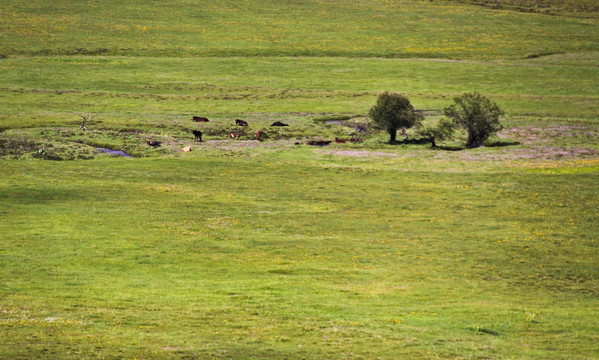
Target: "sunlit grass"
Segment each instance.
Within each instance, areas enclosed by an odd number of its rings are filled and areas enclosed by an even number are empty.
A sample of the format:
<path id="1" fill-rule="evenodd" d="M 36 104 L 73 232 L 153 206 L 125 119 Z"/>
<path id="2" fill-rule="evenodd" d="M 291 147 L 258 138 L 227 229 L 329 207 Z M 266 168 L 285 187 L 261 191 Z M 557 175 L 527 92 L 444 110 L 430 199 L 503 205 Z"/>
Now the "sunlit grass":
<path id="1" fill-rule="evenodd" d="M 10 357 L 20 355 L 74 357 L 100 354 L 129 357 L 169 357 L 175 350 L 179 355 L 222 358 L 234 357 L 339 356 L 349 351 L 356 356 L 392 358 L 402 355 L 433 357 L 479 356 L 584 358 L 592 354 L 597 330 L 591 319 L 596 308 L 596 210 L 595 173 L 560 175 L 509 173 L 406 172 L 400 167 L 350 159 L 321 157 L 310 163 L 295 158 L 302 154 L 313 157 L 311 149 L 297 149 L 284 156 L 265 153 L 251 160 L 218 157 L 156 160 L 98 160 L 91 162 L 2 162 L 3 271 L 2 301 L 3 355 Z"/>
<path id="2" fill-rule="evenodd" d="M 598 218 L 599 54 L 597 18 L 588 0 L 546 1 L 549 9 L 527 0 L 463 1 L 378 0 L 236 1 L 5 1 L 0 8 L 0 358 L 209 359 L 489 359 L 598 359 Z M 403 92 L 434 123 L 458 93 L 477 91 L 499 103 L 506 112 L 504 131 L 481 148 L 464 150 L 464 131 L 433 149 L 409 132 L 409 141 L 390 146 L 385 131 L 371 127 L 365 115 L 381 91 Z M 364 142 L 332 144 L 325 148 L 306 146 L 307 140 L 356 137 Z M 110 158 L 95 147 L 123 150 L 135 158 Z M 191 129 L 204 130 L 204 143 L 194 143 Z M 81 131 L 81 115 L 99 114 Z M 210 123 L 192 123 L 193 115 L 210 117 Z M 291 125 L 277 130 L 269 125 L 279 119 Z M 255 141 L 255 130 L 266 131 L 264 142 Z M 235 126 L 236 117 L 249 121 L 248 128 Z M 469 5 L 464 2 L 484 2 L 499 9 Z M 150 139 L 164 142 L 158 149 L 147 145 Z M 243 135 L 241 140 L 227 140 L 232 131 Z M 360 134 L 353 126 L 360 124 L 368 131 Z M 347 118 L 345 125 L 326 121 Z"/>
<path id="3" fill-rule="evenodd" d="M 5 0 L 0 19 L 1 32 L 0 55 L 96 55 L 100 54 L 139 56 L 319 56 L 474 58 L 522 57 L 533 54 L 598 51 L 596 18 L 584 19 L 495 10 L 447 1 L 316 1 L 263 1 L 259 3 L 229 0 L 216 2 L 204 1 L 171 1 L 152 4 L 142 1 L 117 2 L 65 1 L 38 1 L 31 3 Z"/>
<path id="4" fill-rule="evenodd" d="M 226 58 L 180 59 L 112 57 L 41 57 L 0 60 L 0 77 L 4 86 L 0 90 L 3 97 L 4 127 L 27 126 L 60 122 L 70 118 L 77 121 L 77 113 L 101 113 L 104 121 L 125 122 L 135 121 L 152 122 L 170 119 L 188 120 L 192 115 L 219 116 L 256 116 L 261 113 L 320 113 L 325 112 L 365 114 L 378 94 L 385 90 L 406 93 L 417 108 L 440 110 L 451 102 L 454 95 L 470 91 L 478 91 L 492 97 L 511 115 L 578 117 L 591 118 L 597 113 L 597 92 L 595 84 L 599 81 L 599 72 L 592 62 L 598 57 L 594 54 L 581 55 L 581 64 L 555 64 L 560 59 L 480 62 L 444 62 L 425 60 L 360 59 L 332 58 Z M 574 61 L 571 55 L 562 61 Z"/>

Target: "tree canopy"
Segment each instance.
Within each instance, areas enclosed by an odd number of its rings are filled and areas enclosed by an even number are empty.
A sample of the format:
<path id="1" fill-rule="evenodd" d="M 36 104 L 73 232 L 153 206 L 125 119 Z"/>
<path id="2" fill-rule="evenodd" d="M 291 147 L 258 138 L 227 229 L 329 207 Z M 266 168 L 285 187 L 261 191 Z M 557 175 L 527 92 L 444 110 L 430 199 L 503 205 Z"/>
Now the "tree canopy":
<path id="1" fill-rule="evenodd" d="M 504 114 L 498 105 L 479 93 L 466 93 L 462 95 L 454 98 L 454 104 L 444 109 L 444 113 L 448 117 L 458 126 L 462 127 L 467 131 L 468 135 L 466 146 L 470 148 L 480 147 L 490 136 L 500 131 L 504 127 L 500 124 L 499 117 Z"/>
<path id="2" fill-rule="evenodd" d="M 455 124 L 450 120 L 446 118 L 441 118 L 436 125 L 426 124 L 421 124 L 417 129 L 416 133 L 421 136 L 430 139 L 432 147 L 437 147 L 436 141 L 440 141 L 449 138 L 451 138 L 454 132 Z"/>
<path id="3" fill-rule="evenodd" d="M 415 112 L 408 98 L 403 95 L 394 93 L 385 92 L 378 96 L 376 105 L 371 108 L 368 115 L 378 126 L 387 130 L 390 135 L 390 144 L 396 141 L 397 130 L 401 128 L 409 128 L 413 126 L 421 120 L 422 116 Z"/>

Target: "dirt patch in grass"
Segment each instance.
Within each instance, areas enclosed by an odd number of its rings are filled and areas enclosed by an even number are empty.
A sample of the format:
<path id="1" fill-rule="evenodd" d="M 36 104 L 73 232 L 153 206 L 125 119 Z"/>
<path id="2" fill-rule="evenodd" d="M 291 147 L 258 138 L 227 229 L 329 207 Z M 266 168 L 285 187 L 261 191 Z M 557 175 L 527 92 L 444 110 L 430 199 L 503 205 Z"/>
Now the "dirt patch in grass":
<path id="1" fill-rule="evenodd" d="M 199 146 L 204 147 L 212 148 L 222 150 L 228 150 L 249 149 L 259 147 L 276 147 L 289 144 L 290 141 L 263 142 L 255 140 L 208 140 L 201 143 L 196 143 L 195 147 Z"/>
<path id="2" fill-rule="evenodd" d="M 517 127 L 504 130 L 497 136 L 503 139 L 507 138 L 520 141 L 524 144 L 532 144 L 541 142 L 546 143 L 558 138 L 571 138 L 594 139 L 599 138 L 599 129 L 586 126 L 551 125 L 546 127 L 531 126 Z"/>
<path id="3" fill-rule="evenodd" d="M 463 151 L 459 152 L 459 157 L 464 160 L 471 160 L 475 161 L 488 160 L 497 160 L 504 161 L 521 160 L 525 159 L 530 160 L 544 160 L 567 159 L 593 158 L 598 154 L 596 150 L 582 147 L 567 148 L 547 146 L 536 146 L 531 148 L 521 149 L 514 149 L 506 150 L 496 153 L 491 154 L 477 153 L 470 151 Z M 437 158 L 444 157 L 441 153 Z"/>
<path id="4" fill-rule="evenodd" d="M 518 141 L 523 146 L 519 148 L 509 148 L 490 154 L 468 151 L 460 152 L 459 156 L 464 159 L 471 160 L 505 160 L 536 159 L 543 160 L 591 158 L 599 155 L 596 147 L 599 137 L 599 128 L 595 127 L 579 125 L 565 125 L 552 124 L 545 126 L 524 126 L 507 129 L 498 134 L 498 138 Z"/>
<path id="5" fill-rule="evenodd" d="M 340 156 L 349 157 L 369 157 L 386 156 L 390 156 L 395 157 L 400 156 L 396 153 L 382 152 L 378 151 L 356 150 L 330 150 L 328 151 L 319 151 L 320 153 L 328 155 Z"/>
<path id="6" fill-rule="evenodd" d="M 243 147 L 254 147 L 260 143 L 259 141 L 255 140 L 208 140 L 203 142 L 202 141 L 203 146 L 224 147 L 232 147 L 236 148 Z"/>

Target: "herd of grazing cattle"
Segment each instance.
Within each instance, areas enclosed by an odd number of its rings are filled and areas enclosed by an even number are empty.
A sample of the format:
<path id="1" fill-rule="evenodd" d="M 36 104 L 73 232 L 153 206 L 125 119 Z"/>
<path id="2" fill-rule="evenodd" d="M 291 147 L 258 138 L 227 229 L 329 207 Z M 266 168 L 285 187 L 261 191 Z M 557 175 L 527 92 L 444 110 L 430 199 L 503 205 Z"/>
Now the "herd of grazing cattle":
<path id="1" fill-rule="evenodd" d="M 192 134 L 194 135 L 194 142 L 203 142 L 202 138 L 203 134 L 201 130 L 192 130 Z M 209 122 L 210 120 L 205 117 L 193 116 L 192 119 L 193 122 Z M 264 131 L 259 130 L 255 132 L 256 139 L 262 142 L 262 138 L 266 135 Z M 147 141 L 147 145 L 154 147 L 159 147 L 162 142 L 153 140 L 151 141 Z M 240 119 L 236 119 L 234 123 L 238 126 L 248 126 L 248 122 Z M 276 121 L 270 125 L 273 126 L 281 127 L 285 126 L 289 126 L 289 125 L 280 121 Z M 228 137 L 233 139 L 242 137 L 240 135 L 232 132 L 228 134 Z M 348 141 L 353 142 L 362 142 L 362 138 L 353 137 Z M 346 140 L 335 138 L 335 143 L 345 143 Z M 328 145 L 331 141 L 328 141 L 327 144 Z"/>
<path id="2" fill-rule="evenodd" d="M 192 130 L 194 137 L 194 141 L 198 142 L 202 142 L 202 138 L 203 134 L 200 130 Z M 192 119 L 193 122 L 209 122 L 210 120 L 205 117 L 193 116 Z M 249 125 L 247 121 L 239 119 L 235 119 L 235 125 L 240 126 L 246 127 Z M 262 137 L 265 136 L 265 132 L 260 130 L 255 132 L 256 138 L 258 141 L 262 141 Z M 280 121 L 276 121 L 270 126 L 289 126 L 289 125 Z M 240 138 L 242 135 L 232 132 L 228 134 L 228 138 Z"/>

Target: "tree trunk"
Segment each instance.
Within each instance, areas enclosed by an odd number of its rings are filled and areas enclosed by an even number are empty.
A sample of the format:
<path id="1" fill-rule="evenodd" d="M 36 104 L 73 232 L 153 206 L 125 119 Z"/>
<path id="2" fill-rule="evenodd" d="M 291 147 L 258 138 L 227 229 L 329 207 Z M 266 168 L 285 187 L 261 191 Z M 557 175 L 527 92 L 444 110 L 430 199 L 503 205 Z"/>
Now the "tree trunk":
<path id="1" fill-rule="evenodd" d="M 481 146 L 483 141 L 479 133 L 476 129 L 476 128 L 469 127 L 468 130 L 468 138 L 466 143 L 466 147 L 469 148 L 476 148 Z"/>
<path id="2" fill-rule="evenodd" d="M 481 146 L 482 144 L 482 140 L 478 137 L 471 133 L 469 133 L 466 145 L 467 148 L 476 148 Z"/>
<path id="3" fill-rule="evenodd" d="M 434 148 L 438 147 L 437 146 L 435 141 L 435 137 L 433 136 L 430 137 L 431 145 Z"/>
<path id="4" fill-rule="evenodd" d="M 395 129 L 389 129 L 388 131 L 390 135 L 390 139 L 389 143 L 392 144 L 394 144 L 396 141 L 397 130 Z"/>

